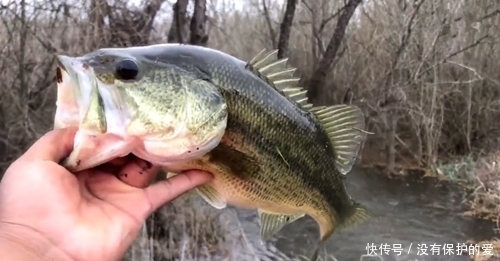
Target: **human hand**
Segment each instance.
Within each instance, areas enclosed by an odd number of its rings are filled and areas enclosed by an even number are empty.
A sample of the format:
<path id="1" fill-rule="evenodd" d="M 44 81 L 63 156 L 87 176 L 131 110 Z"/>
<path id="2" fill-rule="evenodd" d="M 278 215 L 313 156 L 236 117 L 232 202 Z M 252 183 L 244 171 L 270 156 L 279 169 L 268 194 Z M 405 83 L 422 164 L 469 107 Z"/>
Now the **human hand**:
<path id="1" fill-rule="evenodd" d="M 124 165 L 120 164 L 112 168 L 87 170 L 73 174 L 57 163 L 68 156 L 73 147 L 73 140 L 76 128 L 52 130 L 38 140 L 32 147 L 9 167 L 0 183 L 0 255 L 3 260 L 9 260 L 9 252 L 19 250 L 27 253 L 13 253 L 12 260 L 72 260 L 79 261 L 88 260 L 99 261 L 120 260 L 136 238 L 146 218 L 158 208 L 191 189 L 210 180 L 212 175 L 199 171 L 190 171 L 144 188 L 154 179 L 158 169 L 137 159 Z M 119 179 L 127 179 L 127 184 Z M 121 178 L 116 177 L 121 173 Z"/>

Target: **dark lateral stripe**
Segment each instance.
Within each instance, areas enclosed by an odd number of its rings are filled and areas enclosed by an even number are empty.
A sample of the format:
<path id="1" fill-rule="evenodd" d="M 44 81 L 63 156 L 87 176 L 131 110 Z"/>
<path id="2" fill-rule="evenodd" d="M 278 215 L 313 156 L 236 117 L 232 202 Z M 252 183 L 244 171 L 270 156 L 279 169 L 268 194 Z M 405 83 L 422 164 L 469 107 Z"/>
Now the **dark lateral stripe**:
<path id="1" fill-rule="evenodd" d="M 279 114 L 266 110 L 262 107 L 253 105 L 249 108 L 244 107 L 255 103 L 251 101 L 242 101 L 240 97 L 227 97 L 229 108 L 236 108 L 236 110 L 229 110 L 228 126 L 227 131 L 246 135 L 245 141 L 251 140 L 252 146 L 256 146 L 259 151 L 272 159 L 273 162 L 280 165 L 280 169 L 286 170 L 290 168 L 289 173 L 294 173 L 303 183 L 311 189 L 317 190 L 327 198 L 332 198 L 328 194 L 334 193 L 334 189 L 326 184 L 323 175 L 317 172 L 327 171 L 331 173 L 326 175 L 334 175 L 333 169 L 327 170 L 320 168 L 329 164 L 321 164 L 321 160 L 326 160 L 327 155 L 317 158 L 314 152 L 316 144 L 312 144 L 306 133 L 293 133 L 293 130 L 297 129 L 292 121 L 283 117 L 279 118 Z M 286 127 L 281 129 L 287 129 L 290 131 L 273 137 L 269 136 L 266 128 L 272 128 L 273 123 L 269 123 L 246 117 L 251 112 L 256 115 L 261 115 L 262 119 L 274 119 L 275 123 L 281 122 Z M 297 149 L 302 150 L 295 156 L 290 152 Z M 278 147 L 283 157 L 283 159 L 276 149 Z M 299 137 L 288 137 L 285 135 L 295 135 Z M 283 161 L 284 157 L 287 161 L 290 167 Z M 312 152 L 310 156 L 304 154 Z M 253 122 L 249 121 L 256 120 Z"/>

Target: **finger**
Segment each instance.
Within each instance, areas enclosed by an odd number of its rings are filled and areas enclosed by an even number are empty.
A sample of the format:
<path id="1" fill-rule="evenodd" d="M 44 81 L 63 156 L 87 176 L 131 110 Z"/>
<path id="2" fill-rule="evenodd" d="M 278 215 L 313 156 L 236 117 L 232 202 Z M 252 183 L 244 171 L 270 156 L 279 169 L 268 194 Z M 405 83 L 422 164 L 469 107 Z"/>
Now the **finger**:
<path id="1" fill-rule="evenodd" d="M 171 201 L 181 195 L 194 188 L 205 183 L 209 182 L 213 177 L 210 173 L 202 171 L 192 170 L 172 177 L 168 179 L 154 184 L 146 188 L 145 192 L 149 200 L 152 207 L 147 215 L 148 216 L 162 206 L 167 203 Z"/>
<path id="2" fill-rule="evenodd" d="M 73 145 L 74 137 L 78 128 L 74 127 L 66 128 L 53 130 L 45 134 L 32 145 L 20 158 L 24 160 L 48 160 L 53 161 L 59 163 L 63 159 L 69 155 L 73 149 Z"/>
<path id="3" fill-rule="evenodd" d="M 138 188 L 144 188 L 148 186 L 155 178 L 160 168 L 156 166 L 154 166 L 150 163 L 141 159 L 135 157 L 121 169 L 117 176 L 121 181 L 130 186 Z"/>

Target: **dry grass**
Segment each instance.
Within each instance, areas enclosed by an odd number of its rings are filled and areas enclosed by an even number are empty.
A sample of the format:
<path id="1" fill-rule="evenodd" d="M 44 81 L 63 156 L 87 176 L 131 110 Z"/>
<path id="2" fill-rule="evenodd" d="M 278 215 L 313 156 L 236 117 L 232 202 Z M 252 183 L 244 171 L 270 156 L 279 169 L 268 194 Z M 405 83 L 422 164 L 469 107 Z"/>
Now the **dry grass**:
<path id="1" fill-rule="evenodd" d="M 500 169 L 500 153 L 498 152 L 481 158 L 476 163 L 475 161 L 474 172 L 475 182 L 472 184 L 477 184 L 474 190 L 470 204 L 470 210 L 464 214 L 473 216 L 480 217 L 500 222 L 500 175 L 499 177 Z"/>
<path id="2" fill-rule="evenodd" d="M 154 260 L 213 260 L 214 257 L 222 258 L 228 256 L 234 246 L 226 240 L 227 236 L 233 234 L 229 229 L 227 217 L 223 217 L 212 208 L 204 204 L 192 194 L 187 194 L 156 212 L 153 217 L 148 220 L 142 235 L 136 241 L 128 253 L 125 259 L 130 261 L 139 260 L 143 261 Z"/>
<path id="3" fill-rule="evenodd" d="M 412 1 L 385 0 L 381 1 L 367 1 L 359 7 L 347 30 L 338 56 L 318 97 L 311 97 L 316 104 L 342 103 L 347 90 L 354 94 L 352 102 L 360 106 L 367 116 L 367 129 L 373 133 L 365 144 L 361 162 L 386 165 L 387 156 L 393 157 L 399 166 L 441 171 L 445 177 L 468 179 L 478 186 L 470 214 L 495 217 L 500 213 L 498 198 L 500 194 L 495 155 L 500 149 L 500 78 L 500 5 L 497 0 L 468 1 L 462 0 L 440 0 Z M 68 1 L 53 0 L 24 2 L 11 0 L 0 3 L 0 166 L 2 170 L 37 138 L 51 128 L 55 109 L 54 56 L 56 52 L 78 55 L 103 47 L 165 42 L 170 23 L 171 6 L 165 2 L 154 19 L 153 30 L 139 29 L 142 7 L 127 7 L 122 0 L 114 1 L 110 10 L 113 23 L 94 23 L 92 19 L 101 9 L 92 4 L 100 1 Z M 231 0 L 210 1 L 209 46 L 247 60 L 264 48 L 274 48 L 283 10 L 277 1 L 266 1 L 270 13 L 268 21 L 264 19 L 262 1 L 250 0 L 244 2 L 245 8 L 236 10 Z M 290 63 L 297 68 L 303 84 L 307 86 L 335 26 L 336 19 L 329 19 L 339 8 L 342 1 L 304 0 L 298 5 L 291 34 L 289 50 Z M 151 247 L 167 244 L 170 248 L 181 249 L 203 245 L 200 255 L 226 251 L 217 244 L 228 241 L 222 238 L 227 231 L 198 210 L 179 204 L 166 212 L 163 218 L 168 224 L 168 242 L 153 243 Z M 198 239 L 189 244 L 182 241 L 184 228 L 197 235 Z M 214 9 L 216 2 L 224 8 Z M 172 212 L 182 216 L 173 219 Z"/>
<path id="4" fill-rule="evenodd" d="M 280 260 L 299 261 L 307 261 L 309 257 L 290 258 L 277 249 L 252 244 L 249 240 L 233 209 L 218 210 L 205 203 L 194 191 L 182 196 L 158 211 L 147 221 L 142 233 L 125 256 L 124 261 L 189 261 L 193 260 L 202 261 L 216 260 L 221 261 L 243 260 L 266 261 Z M 337 261 L 333 256 L 320 256 L 317 261 Z"/>

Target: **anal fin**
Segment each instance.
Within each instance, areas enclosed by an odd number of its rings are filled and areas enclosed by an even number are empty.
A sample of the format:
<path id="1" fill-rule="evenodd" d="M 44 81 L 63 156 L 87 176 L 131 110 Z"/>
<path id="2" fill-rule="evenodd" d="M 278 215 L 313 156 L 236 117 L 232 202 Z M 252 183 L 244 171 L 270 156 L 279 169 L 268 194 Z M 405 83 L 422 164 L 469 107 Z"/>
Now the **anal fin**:
<path id="1" fill-rule="evenodd" d="M 260 229 L 260 236 L 262 241 L 266 240 L 270 238 L 278 232 L 287 224 L 291 223 L 300 218 L 306 214 L 289 215 L 279 214 L 267 212 L 260 209 L 259 208 L 258 213 L 261 228 Z"/>
<path id="2" fill-rule="evenodd" d="M 208 203 L 217 209 L 223 209 L 227 206 L 227 202 L 210 184 L 206 184 L 200 186 L 196 188 L 196 190 L 201 197 Z"/>
<path id="3" fill-rule="evenodd" d="M 335 231 L 337 233 L 347 228 L 352 227 L 370 218 L 375 216 L 363 206 L 357 202 L 351 201 L 351 205 L 347 207 L 346 213 L 343 213 L 343 217 L 337 225 Z M 327 240 L 332 234 L 331 231 L 330 233 L 322 234 L 316 248 L 315 248 L 313 253 L 309 261 L 316 261 L 318 258 L 320 249 L 322 248 Z"/>

